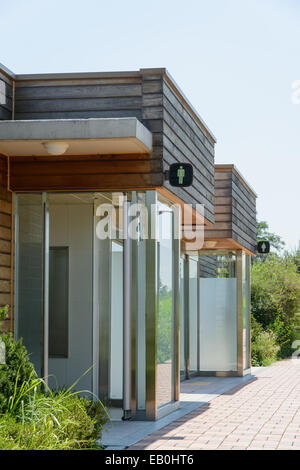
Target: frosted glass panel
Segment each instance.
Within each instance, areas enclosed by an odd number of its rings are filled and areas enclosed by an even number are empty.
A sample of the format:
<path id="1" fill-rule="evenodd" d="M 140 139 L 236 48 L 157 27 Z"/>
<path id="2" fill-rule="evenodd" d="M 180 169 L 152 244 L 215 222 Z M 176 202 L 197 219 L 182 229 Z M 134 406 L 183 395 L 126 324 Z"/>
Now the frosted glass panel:
<path id="1" fill-rule="evenodd" d="M 184 376 L 185 372 L 185 310 L 184 287 L 184 260 L 182 257 L 180 260 L 180 371 L 182 376 Z"/>
<path id="2" fill-rule="evenodd" d="M 123 395 L 123 246 L 115 242 L 112 242 L 111 276 L 111 331 L 110 352 L 111 356 L 110 369 L 110 399 L 122 399 Z"/>
<path id="3" fill-rule="evenodd" d="M 250 259 L 249 255 L 243 254 L 242 258 L 243 266 L 242 270 L 243 282 L 243 365 L 244 369 L 250 368 L 249 359 L 249 316 L 250 300 L 249 285 L 250 271 L 249 273 L 250 267 Z"/>
<path id="4" fill-rule="evenodd" d="M 138 258 L 137 293 L 138 291 L 137 297 L 138 307 L 137 312 L 138 316 L 136 328 L 137 328 L 137 404 L 137 408 L 142 411 L 146 406 L 146 327 L 145 322 L 146 286 L 146 245 L 145 241 L 139 241 L 138 246 Z"/>
<path id="5" fill-rule="evenodd" d="M 192 372 L 198 370 L 198 316 L 197 293 L 197 261 L 191 258 L 189 261 L 189 327 L 190 349 L 190 371 Z"/>
<path id="6" fill-rule="evenodd" d="M 237 330 L 236 326 L 237 320 L 237 302 L 236 298 L 237 282 L 236 278 L 202 278 L 200 281 L 200 371 L 232 371 L 237 370 Z"/>

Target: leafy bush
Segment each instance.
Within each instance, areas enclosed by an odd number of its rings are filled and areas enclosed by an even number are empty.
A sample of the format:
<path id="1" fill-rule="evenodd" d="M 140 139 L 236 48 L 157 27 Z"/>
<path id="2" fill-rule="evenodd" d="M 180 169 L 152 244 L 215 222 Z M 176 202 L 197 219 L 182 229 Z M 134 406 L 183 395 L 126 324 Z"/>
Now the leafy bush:
<path id="1" fill-rule="evenodd" d="M 23 345 L 21 339 L 15 342 L 11 334 L 5 334 L 0 337 L 3 342 L 4 342 L 6 351 L 5 352 L 5 364 L 0 364 L 0 414 L 4 413 L 7 409 L 9 399 L 15 393 L 15 386 L 17 393 L 23 383 L 36 376 L 36 374 L 32 363 L 31 363 L 26 349 Z"/>
<path id="2" fill-rule="evenodd" d="M 77 392 L 72 393 L 70 389 L 53 392 L 47 388 L 41 379 L 30 378 L 27 382 L 23 382 L 19 388 L 15 387 L 13 396 L 8 401 L 6 413 L 0 417 L 0 449 L 27 450 L 57 450 L 88 449 L 97 448 L 95 442 L 101 438 L 102 427 L 107 420 L 107 413 L 100 401 L 96 402 L 79 396 Z M 42 386 L 46 387 L 46 394 L 43 390 Z M 18 381 L 17 377 L 16 386 Z"/>
<path id="3" fill-rule="evenodd" d="M 67 390 L 51 391 L 46 385 L 42 379 L 37 378 L 34 368 L 30 362 L 26 348 L 22 345 L 22 341 L 15 342 L 10 334 L 0 335 L 6 347 L 6 363 L 0 365 L 0 450 L 56 450 L 87 449 L 96 448 L 95 442 L 101 438 L 102 428 L 108 417 L 107 412 L 100 401 L 95 402 L 79 395 L 79 392 L 72 392 L 72 386 Z"/>
<path id="4" fill-rule="evenodd" d="M 172 292 L 165 286 L 161 284 L 159 292 L 159 312 L 158 314 L 159 318 L 158 322 L 157 343 L 157 360 L 159 364 L 164 363 L 171 360 L 172 356 L 172 308 L 173 310 L 172 301 Z"/>
<path id="5" fill-rule="evenodd" d="M 274 255 L 270 255 L 264 262 L 256 261 L 252 267 L 251 280 L 252 278 L 251 295 L 251 306 L 253 317 L 262 327 L 261 331 L 266 331 L 267 335 L 258 335 L 257 341 L 259 345 L 258 349 L 262 352 L 262 340 L 264 339 L 267 344 L 266 348 L 270 348 L 274 338 L 278 347 L 277 358 L 283 358 L 289 356 L 292 351 L 291 347 L 295 336 L 296 315 L 300 308 L 300 277 L 297 271 L 296 265 L 292 258 L 288 256 L 280 257 Z M 267 352 L 266 361 L 269 363 L 270 357 Z M 271 337 L 268 333 L 272 332 Z"/>
<path id="6" fill-rule="evenodd" d="M 276 343 L 275 334 L 271 331 L 262 330 L 264 331 L 259 332 L 255 338 L 252 342 L 252 366 L 267 366 L 276 360 L 278 352 L 280 348 Z"/>
<path id="7" fill-rule="evenodd" d="M 61 392 L 54 395 L 50 391 L 48 396 L 40 391 L 36 391 L 30 398 L 26 405 L 21 405 L 18 409 L 18 413 L 13 414 L 7 413 L 0 418 L 0 449 L 27 450 L 58 450 L 89 449 L 96 448 L 95 441 L 101 438 L 101 428 L 105 420 L 104 411 L 100 404 L 93 404 L 97 408 L 97 412 L 89 414 L 88 410 L 91 405 L 88 400 L 81 398 L 76 394 Z M 101 420 L 98 419 L 101 414 Z"/>

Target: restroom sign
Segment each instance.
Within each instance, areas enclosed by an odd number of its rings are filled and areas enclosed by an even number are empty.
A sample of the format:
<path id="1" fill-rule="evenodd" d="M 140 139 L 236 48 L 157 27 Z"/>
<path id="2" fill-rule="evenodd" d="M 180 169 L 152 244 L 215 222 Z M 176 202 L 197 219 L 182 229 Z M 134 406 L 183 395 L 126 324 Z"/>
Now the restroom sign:
<path id="1" fill-rule="evenodd" d="M 185 163 L 175 163 L 170 165 L 169 172 L 169 182 L 171 186 L 180 187 L 186 187 L 192 185 L 193 179 L 193 167 L 191 164 Z"/>

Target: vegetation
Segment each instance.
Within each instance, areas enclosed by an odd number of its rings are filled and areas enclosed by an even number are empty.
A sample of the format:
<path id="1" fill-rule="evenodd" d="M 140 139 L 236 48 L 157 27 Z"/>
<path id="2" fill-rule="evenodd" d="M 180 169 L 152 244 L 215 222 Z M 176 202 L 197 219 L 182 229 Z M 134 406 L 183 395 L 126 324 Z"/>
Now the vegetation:
<path id="1" fill-rule="evenodd" d="M 27 383 L 23 382 L 23 388 L 9 401 L 7 411 L 0 418 L 0 450 L 61 450 L 84 449 L 96 449 L 96 441 L 101 437 L 101 430 L 106 418 L 101 404 L 81 397 L 76 393 L 71 393 L 71 390 L 54 393 L 49 390 L 47 394 L 43 392 L 37 380 L 30 379 Z"/>
<path id="2" fill-rule="evenodd" d="M 257 227 L 257 240 L 269 240 L 273 251 L 268 255 L 256 256 L 252 265 L 251 280 L 252 338 L 252 364 L 257 365 L 267 365 L 277 359 L 288 357 L 293 353 L 292 343 L 297 338 L 298 316 L 300 310 L 300 284 L 299 265 L 300 253 L 299 249 L 293 254 L 286 252 L 281 254 L 284 244 L 280 237 L 267 231 L 268 227 L 267 222 L 258 222 Z"/>
<path id="3" fill-rule="evenodd" d="M 169 290 L 167 286 L 160 284 L 159 295 L 159 312 L 157 345 L 157 357 L 158 363 L 163 363 L 171 360 L 172 354 L 172 291 Z"/>
<path id="4" fill-rule="evenodd" d="M 107 413 L 101 402 L 85 398 L 78 392 L 74 392 L 73 388 L 78 382 L 68 389 L 54 392 L 49 389 L 43 380 L 37 377 L 33 366 L 30 362 L 28 354 L 21 340 L 15 342 L 10 334 L 4 334 L 0 332 L 0 339 L 5 345 L 6 353 L 5 364 L 0 364 L 0 450 L 60 450 L 83 449 L 93 449 L 101 448 L 94 443 L 101 438 L 102 427 L 107 420 Z M 0 309 L 0 321 L 5 315 L 5 309 Z"/>

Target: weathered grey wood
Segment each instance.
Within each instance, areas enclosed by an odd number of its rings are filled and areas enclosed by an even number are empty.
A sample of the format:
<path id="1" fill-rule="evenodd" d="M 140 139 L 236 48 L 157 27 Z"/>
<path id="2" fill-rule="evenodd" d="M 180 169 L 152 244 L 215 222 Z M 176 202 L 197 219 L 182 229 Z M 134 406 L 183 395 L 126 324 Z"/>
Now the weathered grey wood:
<path id="1" fill-rule="evenodd" d="M 251 228 L 252 228 L 253 231 L 256 231 L 256 214 L 252 213 L 249 218 L 249 213 L 246 212 L 242 207 L 237 205 L 237 207 L 232 206 L 231 210 L 232 216 L 236 216 L 238 220 L 243 220 L 243 222 Z"/>
<path id="2" fill-rule="evenodd" d="M 16 112 L 16 119 L 22 120 L 23 119 L 57 119 L 92 118 L 104 118 L 131 117 L 135 117 L 140 120 L 142 120 L 142 109 L 132 109 L 130 110 L 124 109 L 122 110 L 97 110 L 93 111 L 89 110 L 80 111 L 58 112 L 59 111 L 49 112 L 50 111 L 44 112 L 31 113 L 31 111 L 25 112 Z"/>
<path id="3" fill-rule="evenodd" d="M 254 198 L 250 197 L 250 194 L 245 195 L 245 193 L 238 187 L 234 181 L 232 181 L 232 197 L 234 197 L 243 201 L 247 206 L 248 207 L 250 212 L 252 211 L 253 213 L 256 209 L 256 203 Z"/>
<path id="4" fill-rule="evenodd" d="M 142 106 L 145 107 L 161 107 L 163 103 L 163 97 L 161 93 L 157 94 L 143 94 L 142 101 Z"/>
<path id="5" fill-rule="evenodd" d="M 91 117 L 137 117 L 153 134 L 153 155 L 161 160 L 163 170 L 168 169 L 170 163 L 183 161 L 192 163 L 194 170 L 194 182 L 190 188 L 172 188 L 166 180 L 163 184 L 167 189 L 187 203 L 200 203 L 205 205 L 206 217 L 210 222 L 214 222 L 214 139 L 188 102 L 166 74 L 165 69 L 143 69 L 140 73 L 104 74 L 76 75 L 37 76 L 37 80 L 32 77 L 22 77 L 16 81 L 16 119 L 86 118 Z M 162 172 L 156 181 L 163 181 Z"/>
<path id="6" fill-rule="evenodd" d="M 7 109 L 0 105 L 0 120 L 10 120 L 12 117 L 12 115 L 11 111 L 7 110 Z"/>
<path id="7" fill-rule="evenodd" d="M 5 74 L 0 72 L 0 81 L 1 86 L 0 91 L 1 89 L 0 98 L 0 120 L 10 120 L 12 117 L 12 80 L 9 79 Z"/>
<path id="8" fill-rule="evenodd" d="M 187 123 L 191 124 L 193 123 L 199 128 L 196 132 L 202 140 L 204 145 L 207 145 L 208 149 L 214 154 L 214 143 L 209 135 L 203 128 L 202 124 L 196 120 L 194 116 L 191 112 L 189 108 L 185 104 L 174 92 L 174 91 L 166 80 L 164 80 L 163 85 L 163 91 L 164 95 L 183 117 Z"/>
<path id="9" fill-rule="evenodd" d="M 217 238 L 224 238 L 229 229 L 231 234 L 229 238 L 236 241 L 244 248 L 249 251 L 254 252 L 256 248 L 256 198 L 253 192 L 249 188 L 247 184 L 236 171 L 234 167 L 225 171 L 224 168 L 217 168 L 215 173 L 216 189 L 215 203 L 216 207 L 215 211 L 216 215 L 214 227 L 208 227 L 206 231 L 206 240 Z"/>
<path id="10" fill-rule="evenodd" d="M 10 86 L 12 85 L 12 79 L 10 78 L 5 74 L 0 71 L 0 79 L 4 81 L 4 82 Z"/>
<path id="11" fill-rule="evenodd" d="M 180 115 L 179 110 L 174 107 L 164 95 L 164 109 L 167 114 L 165 117 L 165 120 L 169 119 L 169 122 L 173 122 L 180 127 L 182 132 L 188 137 L 195 146 L 201 153 L 210 163 L 214 161 L 214 152 L 207 148 L 205 144 L 205 136 L 200 132 L 199 128 L 195 124 L 190 122 L 186 122 L 184 118 Z"/>
<path id="12" fill-rule="evenodd" d="M 248 189 L 247 185 L 243 184 L 240 178 L 234 173 L 233 172 L 232 179 L 234 184 L 244 195 L 255 207 L 256 205 L 256 195 L 255 195 Z"/>
<path id="13" fill-rule="evenodd" d="M 92 78 L 54 79 L 27 80 L 18 79 L 16 82 L 16 88 L 25 88 L 48 87 L 71 86 L 79 86 L 102 85 L 132 84 L 141 84 L 141 77 L 108 77 L 106 78 Z"/>
<path id="14" fill-rule="evenodd" d="M 162 107 L 158 106 L 159 107 L 143 107 L 142 110 L 142 117 L 143 121 L 151 120 L 156 119 L 161 119 L 162 121 L 163 115 L 163 111 Z"/>
<path id="15" fill-rule="evenodd" d="M 81 99 L 86 98 L 123 97 L 135 97 L 142 96 L 142 89 L 141 84 L 123 85 L 124 84 L 111 85 L 97 85 L 59 86 L 37 87 L 31 87 L 16 88 L 16 101 L 21 100 L 50 99 L 72 99 L 77 98 Z"/>
<path id="16" fill-rule="evenodd" d="M 28 112 L 32 113 L 36 112 L 61 111 L 80 111 L 84 110 L 88 111 L 99 110 L 109 110 L 132 109 L 138 109 L 141 105 L 141 97 L 132 97 L 130 98 L 124 97 L 112 98 L 87 98 L 81 99 L 37 100 L 16 100 L 16 112 Z"/>
<path id="17" fill-rule="evenodd" d="M 162 79 L 157 79 L 159 80 L 147 81 L 143 80 L 143 94 L 158 93 L 162 93 L 163 91 Z"/>
<path id="18" fill-rule="evenodd" d="M 213 165 L 208 165 L 201 157 L 200 153 L 196 154 L 192 152 L 188 146 L 188 141 L 183 142 L 165 122 L 164 125 L 164 134 L 168 141 L 166 139 L 166 145 L 168 145 L 169 150 L 172 154 L 176 154 L 176 150 L 180 152 L 188 161 L 192 163 L 195 168 L 201 165 L 201 171 L 208 181 L 211 181 L 213 187 L 214 175 Z"/>
<path id="19" fill-rule="evenodd" d="M 1 103 L 0 106 L 5 109 L 6 109 L 11 112 L 12 110 L 12 99 L 10 98 L 6 95 L 5 98 L 5 102 Z"/>
<path id="20" fill-rule="evenodd" d="M 199 168 L 195 168 L 194 171 L 194 185 L 193 185 L 198 192 L 204 197 L 206 201 L 209 201 L 212 205 L 210 209 L 213 211 L 214 205 L 214 194 L 207 189 L 208 183 L 199 170 Z M 167 163 L 165 169 L 167 169 L 169 164 L 170 165 L 177 162 L 181 160 L 177 158 L 176 159 L 174 155 L 169 152 L 166 146 L 164 148 L 164 162 Z"/>

